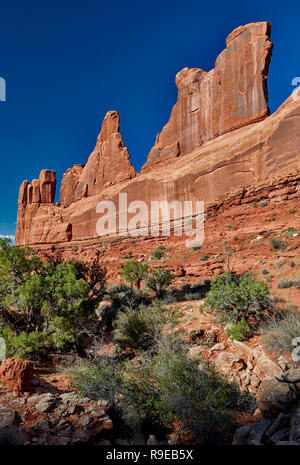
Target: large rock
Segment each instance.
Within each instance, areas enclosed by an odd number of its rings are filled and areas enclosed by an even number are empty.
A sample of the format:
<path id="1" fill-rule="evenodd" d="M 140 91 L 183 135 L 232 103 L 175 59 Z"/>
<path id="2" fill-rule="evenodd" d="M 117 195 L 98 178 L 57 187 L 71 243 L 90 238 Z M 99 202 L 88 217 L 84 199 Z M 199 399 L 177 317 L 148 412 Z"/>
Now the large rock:
<path id="1" fill-rule="evenodd" d="M 0 405 L 0 429 L 4 428 L 11 425 L 15 422 L 15 411 L 12 409 L 1 404 Z"/>
<path id="2" fill-rule="evenodd" d="M 0 369 L 0 382 L 4 383 L 8 387 L 18 393 L 22 391 L 29 391 L 34 370 L 31 361 L 15 358 L 9 358 L 2 362 Z"/>
<path id="3" fill-rule="evenodd" d="M 19 428 L 15 423 L 16 417 L 16 412 L 12 409 L 4 405 L 0 404 L 0 446 L 7 445 L 24 445 L 24 438 Z"/>
<path id="4" fill-rule="evenodd" d="M 228 376 L 233 376 L 239 371 L 246 367 L 242 359 L 236 354 L 228 352 L 220 352 L 214 361 L 214 364 L 217 370 L 223 373 Z"/>
<path id="5" fill-rule="evenodd" d="M 265 416 L 273 416 L 278 414 L 282 412 L 287 413 L 291 408 L 294 404 L 296 399 L 296 394 L 289 387 L 287 383 L 280 382 L 275 378 L 266 378 L 261 384 L 258 392 L 257 401 L 257 406 Z M 296 369 L 294 370 L 290 370 L 284 373 L 290 381 L 300 379 L 300 369 Z M 297 386 L 300 390 L 300 381 Z"/>
<path id="6" fill-rule="evenodd" d="M 272 47 L 270 40 L 271 25 L 266 22 L 262 22 L 239 27 L 226 38 L 226 48 L 218 57 L 213 70 L 206 72 L 198 68 L 185 68 L 176 75 L 176 84 L 178 88 L 178 100 L 172 111 L 170 119 L 168 123 L 157 137 L 155 145 L 150 152 L 144 169 L 163 160 L 180 156 L 190 152 L 204 143 L 223 134 L 251 123 L 256 122 L 268 116 L 269 112 L 267 104 L 267 91 L 266 82 Z"/>

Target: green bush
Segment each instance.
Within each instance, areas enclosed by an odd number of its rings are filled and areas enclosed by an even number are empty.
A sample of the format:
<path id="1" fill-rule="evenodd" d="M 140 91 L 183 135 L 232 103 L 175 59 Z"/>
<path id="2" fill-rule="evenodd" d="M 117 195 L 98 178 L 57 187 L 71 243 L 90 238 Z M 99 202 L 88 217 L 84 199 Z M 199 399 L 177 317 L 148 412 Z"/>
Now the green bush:
<path id="1" fill-rule="evenodd" d="M 226 329 L 226 330 L 228 337 L 230 337 L 235 340 L 241 341 L 248 338 L 250 333 L 250 327 L 245 318 L 242 318 L 239 323 L 234 324 L 233 323 L 231 327 Z"/>
<path id="2" fill-rule="evenodd" d="M 47 348 L 48 342 L 47 334 L 37 331 L 33 331 L 28 333 L 22 332 L 17 336 L 15 336 L 14 332 L 8 328 L 0 329 L 0 337 L 4 338 L 6 345 L 6 357 L 14 357 L 19 358 L 32 359 L 40 356 L 41 352 L 46 348 Z"/>
<path id="3" fill-rule="evenodd" d="M 139 364 L 132 364 L 127 367 L 127 389 L 126 400 L 128 404 L 134 406 L 138 418 L 149 418 L 153 423 L 160 424 L 171 429 L 175 422 L 180 425 L 182 431 L 196 434 L 200 431 L 201 440 L 208 444 L 217 443 L 233 430 L 235 411 L 249 411 L 253 412 L 254 404 L 252 397 L 247 393 L 241 393 L 236 385 L 228 383 L 225 379 L 203 362 L 199 369 L 199 360 L 190 359 L 180 346 L 168 343 L 162 343 L 160 350 L 151 358 L 144 356 Z"/>
<path id="4" fill-rule="evenodd" d="M 62 263 L 58 260 L 44 263 L 37 257 L 29 255 L 33 252 L 24 248 L 11 247 L 6 240 L 0 240 L 0 330 L 9 329 L 10 333 L 6 332 L 6 338 L 9 338 L 17 353 L 23 353 L 27 338 L 29 347 L 33 347 L 33 353 L 37 347 L 55 349 L 80 348 L 80 333 L 86 330 L 95 319 L 95 309 L 98 302 L 102 298 L 106 282 L 105 277 L 106 271 L 95 261 L 88 266 L 79 262 Z M 43 332 L 43 337 L 39 335 Z"/>
<path id="5" fill-rule="evenodd" d="M 273 307 L 273 302 L 270 296 L 269 289 L 266 283 L 257 279 L 251 275 L 236 275 L 229 272 L 218 276 L 212 281 L 210 290 L 205 301 L 205 306 L 214 311 L 227 321 L 238 323 L 244 318 L 248 322 L 249 317 L 253 317 L 258 321 L 262 316 L 262 314 Z"/>
<path id="6" fill-rule="evenodd" d="M 184 348 L 176 338 L 168 336 L 160 339 L 159 350 L 155 353 L 143 353 L 138 360 L 122 364 L 114 358 L 81 364 L 72 368 L 73 375 L 71 377 L 73 386 L 77 388 L 82 396 L 87 396 L 93 399 L 104 399 L 117 406 L 122 415 L 122 419 L 125 423 L 127 435 L 129 431 L 140 430 L 143 423 L 155 425 L 171 430 L 175 424 L 180 426 L 180 432 L 195 434 L 197 440 L 210 444 L 217 444 L 221 442 L 230 440 L 235 426 L 235 418 L 236 412 L 246 412 L 253 413 L 255 402 L 250 394 L 239 390 L 236 384 L 228 383 L 224 378 L 203 362 L 199 365 L 199 360 L 187 358 Z"/>

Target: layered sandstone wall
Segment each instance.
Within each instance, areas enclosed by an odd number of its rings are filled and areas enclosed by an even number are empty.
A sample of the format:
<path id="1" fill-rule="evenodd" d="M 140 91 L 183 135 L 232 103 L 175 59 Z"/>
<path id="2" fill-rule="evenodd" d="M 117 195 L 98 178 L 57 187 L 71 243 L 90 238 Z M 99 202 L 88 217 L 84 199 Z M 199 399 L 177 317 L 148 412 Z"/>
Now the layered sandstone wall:
<path id="1" fill-rule="evenodd" d="M 163 160 L 180 156 L 190 152 L 204 143 L 225 133 L 265 118 L 269 113 L 267 102 L 267 87 L 266 83 L 272 48 L 270 40 L 271 26 L 268 22 L 261 22 L 239 27 L 226 38 L 226 49 L 217 57 L 214 70 L 206 72 L 198 68 L 185 68 L 176 75 L 176 84 L 178 88 L 178 99 L 172 111 L 170 120 L 157 137 L 155 145 L 150 152 L 146 163 L 143 168 L 144 171 Z"/>
<path id="2" fill-rule="evenodd" d="M 130 163 L 128 152 L 123 143 L 119 128 L 119 114 L 110 111 L 106 116 L 95 148 L 86 165 L 76 165 L 67 171 L 62 182 L 60 205 L 54 205 L 53 183 L 51 189 L 47 188 L 42 174 L 39 182 L 33 181 L 30 189 L 27 180 L 21 185 L 16 237 L 16 245 L 63 243 L 69 241 L 82 241 L 97 238 L 96 225 L 100 215 L 96 211 L 97 204 L 102 200 L 113 200 L 117 206 L 119 192 L 127 193 L 128 201 L 143 200 L 149 205 L 152 200 L 204 200 L 206 204 L 222 198 L 227 193 L 244 186 L 256 184 L 266 179 L 300 169 L 300 97 L 292 96 L 271 116 L 267 117 L 268 111 L 266 93 L 266 74 L 271 51 L 271 44 L 269 40 L 270 27 L 268 23 L 258 23 L 237 28 L 227 39 L 227 48 L 217 60 L 218 65 L 213 72 L 205 73 L 200 70 L 184 70 L 180 73 L 179 98 L 173 110 L 170 121 L 157 140 L 158 156 L 154 159 L 152 155 L 156 149 L 152 149 L 142 173 L 137 175 Z M 210 84 L 210 90 L 202 91 L 210 83 L 215 82 L 217 68 L 220 84 Z M 210 95 L 209 104 L 203 99 L 203 95 Z"/>

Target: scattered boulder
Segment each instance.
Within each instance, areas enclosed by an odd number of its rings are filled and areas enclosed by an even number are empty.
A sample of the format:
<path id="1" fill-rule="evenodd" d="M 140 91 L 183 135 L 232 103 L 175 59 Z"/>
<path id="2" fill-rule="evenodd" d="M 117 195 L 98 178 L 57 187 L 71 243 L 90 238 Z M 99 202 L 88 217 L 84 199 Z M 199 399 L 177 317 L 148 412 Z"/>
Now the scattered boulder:
<path id="1" fill-rule="evenodd" d="M 245 367 L 245 365 L 243 361 L 237 354 L 229 352 L 223 352 L 219 353 L 214 361 L 215 366 L 217 370 L 223 373 L 228 376 L 232 375 L 232 371 L 237 372 L 241 370 Z"/>
<path id="2" fill-rule="evenodd" d="M 272 424 L 271 420 L 261 417 L 260 419 L 256 421 L 249 435 L 249 444 L 254 445 L 262 442 L 263 437 L 266 432 L 271 425 Z"/>
<path id="3" fill-rule="evenodd" d="M 291 408 L 295 402 L 296 398 L 295 392 L 291 389 L 287 383 L 280 382 L 275 378 L 271 379 L 265 379 L 260 386 L 258 393 L 257 401 L 257 405 L 263 414 L 268 417 L 272 416 L 277 415 L 282 412 L 287 413 Z M 294 369 L 288 371 L 284 373 L 284 376 L 287 376 L 289 380 L 294 381 L 292 380 L 300 379 L 300 369 Z M 300 381 L 297 386 L 300 388 Z"/>
<path id="4" fill-rule="evenodd" d="M 25 391 L 30 391 L 30 387 L 34 369 L 31 361 L 18 358 L 9 358 L 2 362 L 0 369 L 0 381 L 13 390 L 18 394 Z"/>
<path id="5" fill-rule="evenodd" d="M 24 445 L 24 439 L 23 435 L 15 423 L 16 415 L 16 411 L 4 405 L 0 404 L 0 446 L 5 445 Z"/>
<path id="6" fill-rule="evenodd" d="M 15 421 L 15 411 L 12 409 L 0 404 L 0 429 L 12 425 Z"/>

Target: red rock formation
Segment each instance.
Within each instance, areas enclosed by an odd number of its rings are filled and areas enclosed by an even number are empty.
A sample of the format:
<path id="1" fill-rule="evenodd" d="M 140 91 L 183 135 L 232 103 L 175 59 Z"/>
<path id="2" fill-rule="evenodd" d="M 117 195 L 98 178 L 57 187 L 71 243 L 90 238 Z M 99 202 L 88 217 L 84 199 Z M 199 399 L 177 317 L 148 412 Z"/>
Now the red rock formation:
<path id="1" fill-rule="evenodd" d="M 62 183 L 60 197 L 61 204 L 68 205 L 82 198 L 101 193 L 101 191 L 109 186 L 135 177 L 136 173 L 129 160 L 129 154 L 127 149 L 124 145 L 119 129 L 119 114 L 115 111 L 111 111 L 106 114 L 103 122 L 101 131 L 98 137 L 95 149 L 90 156 L 86 165 L 75 165 L 65 173 Z"/>
<path id="2" fill-rule="evenodd" d="M 32 364 L 29 360 L 25 360 L 16 358 L 7 358 L 0 366 L 0 381 L 6 385 L 11 389 L 18 393 L 22 391 L 29 391 L 34 369 Z"/>
<path id="3" fill-rule="evenodd" d="M 56 185 L 56 175 L 55 171 L 47 170 L 42 170 L 39 179 L 34 179 L 30 185 L 27 180 L 23 182 L 20 188 L 16 235 L 16 244 L 22 245 L 46 242 L 51 241 L 58 242 L 62 242 L 71 240 L 72 234 L 72 228 L 70 224 L 64 221 L 61 213 L 62 209 L 54 204 Z"/>
<path id="4" fill-rule="evenodd" d="M 143 200 L 149 204 L 152 200 L 203 200 L 208 204 L 243 186 L 253 186 L 278 174 L 283 175 L 300 168 L 300 101 L 292 96 L 271 116 L 267 117 L 268 111 L 266 100 L 266 75 L 271 47 L 268 23 L 259 23 L 238 28 L 227 38 L 227 48 L 217 60 L 216 69 L 208 73 L 198 70 L 183 70 L 179 75 L 179 99 L 173 110 L 170 122 L 164 129 L 156 144 L 161 146 L 156 159 L 152 157 L 154 148 L 150 153 L 146 168 L 137 177 L 128 159 L 128 150 L 124 148 L 119 129 L 119 115 L 115 112 L 109 112 L 106 116 L 95 148 L 86 165 L 76 165 L 65 174 L 61 191 L 61 206 L 43 202 L 53 199 L 53 192 L 38 186 L 46 180 L 44 176 L 30 185 L 24 180 L 20 189 L 16 244 L 56 244 L 71 241 L 102 240 L 97 236 L 96 225 L 100 215 L 96 212 L 96 205 L 103 199 L 113 200 L 117 205 L 119 192 L 127 192 L 128 201 Z M 210 87 L 211 103 L 204 108 L 204 84 Z M 221 89 L 214 84 L 216 75 L 221 76 Z M 197 113 L 198 123 L 191 122 Z M 206 121 L 203 115 L 211 114 Z M 244 67 L 239 65 L 244 57 Z M 200 99 L 201 106 L 197 107 L 196 103 Z"/>
<path id="5" fill-rule="evenodd" d="M 196 68 L 192 69 L 185 68 L 176 75 L 176 84 L 178 88 L 178 99 L 172 111 L 170 120 L 157 137 L 156 142 L 149 154 L 148 159 L 143 168 L 145 170 L 160 161 L 188 153 L 205 142 L 230 131 L 265 118 L 269 113 L 267 102 L 267 89 L 266 82 L 272 47 L 270 40 L 271 25 L 266 22 L 261 22 L 239 27 L 230 34 L 226 40 L 227 47 L 217 58 L 214 69 L 209 72 Z"/>

